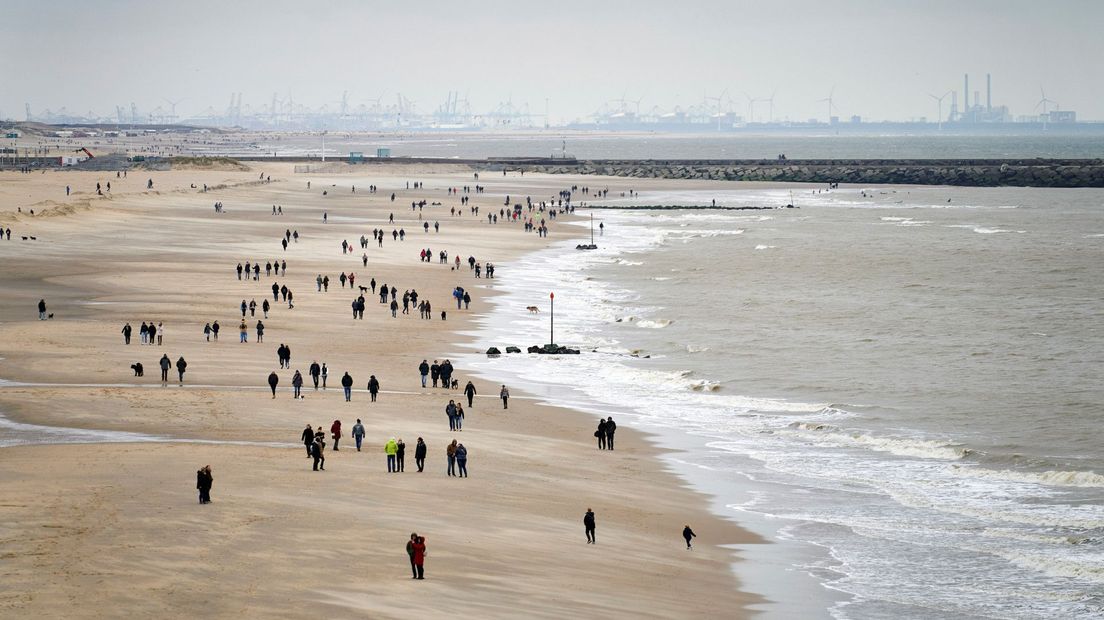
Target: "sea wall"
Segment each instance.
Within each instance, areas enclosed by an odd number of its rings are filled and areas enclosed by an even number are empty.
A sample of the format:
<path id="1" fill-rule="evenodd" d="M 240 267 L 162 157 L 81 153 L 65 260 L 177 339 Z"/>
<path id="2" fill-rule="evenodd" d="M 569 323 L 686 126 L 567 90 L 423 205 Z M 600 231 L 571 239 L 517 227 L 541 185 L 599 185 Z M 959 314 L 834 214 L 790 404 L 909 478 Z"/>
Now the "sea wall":
<path id="1" fill-rule="evenodd" d="M 1011 186 L 1081 188 L 1086 187 L 1104 187 L 1104 159 L 1082 160 L 1031 159 L 1023 160 L 921 160 L 585 160 L 519 166 L 526 170 L 556 174 L 586 174 L 631 177 L 810 183 L 897 184 L 967 186 Z"/>

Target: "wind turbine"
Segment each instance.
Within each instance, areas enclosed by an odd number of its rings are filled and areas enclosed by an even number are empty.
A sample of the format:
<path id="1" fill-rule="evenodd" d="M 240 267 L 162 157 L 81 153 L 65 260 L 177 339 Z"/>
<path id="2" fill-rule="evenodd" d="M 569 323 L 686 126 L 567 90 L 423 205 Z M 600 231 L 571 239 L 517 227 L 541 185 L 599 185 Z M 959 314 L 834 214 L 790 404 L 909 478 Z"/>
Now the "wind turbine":
<path id="1" fill-rule="evenodd" d="M 834 85 L 831 89 L 828 97 L 823 99 L 817 100 L 818 104 L 819 103 L 827 102 L 827 107 L 828 113 L 827 120 L 828 124 L 831 124 L 832 113 L 833 109 L 839 110 L 834 105 L 833 101 L 834 91 Z"/>
<path id="2" fill-rule="evenodd" d="M 754 123 L 754 103 L 760 100 L 753 98 L 750 94 L 745 92 L 745 97 L 748 103 L 748 116 L 747 123 Z"/>
<path id="3" fill-rule="evenodd" d="M 764 100 L 769 103 L 768 112 L 768 122 L 773 124 L 773 105 L 777 88 L 772 93 L 770 97 Z"/>
<path id="4" fill-rule="evenodd" d="M 938 102 L 938 130 L 941 131 L 942 129 L 942 122 L 943 118 L 942 113 L 942 102 L 947 96 L 951 94 L 951 91 L 948 91 L 942 95 L 937 97 L 936 95 L 929 93 L 929 97 L 930 97 Z"/>
<path id="5" fill-rule="evenodd" d="M 186 100 L 186 98 L 182 98 L 174 101 L 168 99 L 164 99 L 170 106 L 171 111 L 169 119 L 171 123 L 175 123 L 177 119 L 176 110 L 177 104 Z"/>
<path id="6" fill-rule="evenodd" d="M 1043 130 L 1045 131 L 1047 126 L 1048 116 L 1047 107 L 1047 103 L 1054 104 L 1057 110 L 1058 103 L 1047 98 L 1045 92 L 1041 86 L 1040 90 L 1042 98 L 1036 105 L 1034 109 L 1036 110 L 1042 105 Z"/>

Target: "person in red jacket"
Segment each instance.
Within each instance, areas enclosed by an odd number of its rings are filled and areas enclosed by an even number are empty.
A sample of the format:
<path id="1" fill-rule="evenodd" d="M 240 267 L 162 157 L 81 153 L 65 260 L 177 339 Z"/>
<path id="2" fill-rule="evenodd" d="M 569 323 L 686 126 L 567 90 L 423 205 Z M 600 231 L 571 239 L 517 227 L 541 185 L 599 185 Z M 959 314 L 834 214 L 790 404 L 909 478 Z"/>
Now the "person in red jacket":
<path id="1" fill-rule="evenodd" d="M 341 431 L 341 424 L 340 420 L 335 420 L 331 426 L 330 430 L 334 441 L 334 450 L 338 452 L 338 447 L 339 441 L 342 436 Z"/>
<path id="2" fill-rule="evenodd" d="M 417 579 L 424 579 L 424 561 L 426 553 L 425 537 L 418 536 L 410 546 L 413 553 L 413 563 L 417 573 Z"/>

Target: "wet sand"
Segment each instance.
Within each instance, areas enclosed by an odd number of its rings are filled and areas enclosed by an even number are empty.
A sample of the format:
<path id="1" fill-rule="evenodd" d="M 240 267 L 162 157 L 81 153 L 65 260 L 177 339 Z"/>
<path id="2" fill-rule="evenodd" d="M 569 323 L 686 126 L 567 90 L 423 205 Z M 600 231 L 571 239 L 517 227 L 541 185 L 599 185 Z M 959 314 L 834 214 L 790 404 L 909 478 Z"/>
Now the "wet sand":
<path id="1" fill-rule="evenodd" d="M 614 453 L 594 449 L 592 415 L 536 404 L 515 384 L 509 410 L 503 411 L 494 382 L 474 379 L 479 394 L 460 433 L 450 433 L 443 409 L 460 392 L 421 388 L 416 365 L 447 356 L 498 287 L 509 287 L 510 259 L 549 243 L 515 224 L 487 225 L 485 213 L 502 208 L 503 194 L 547 197 L 571 184 L 571 177 L 480 175 L 488 193 L 469 195 L 482 216 L 450 217 L 445 186 L 475 185 L 468 168 L 388 165 L 305 175 L 285 166 L 253 166 L 253 170 L 131 171 L 125 181 L 103 172 L 0 173 L 0 226 L 13 228 L 13 240 L 0 243 L 5 293 L 0 302 L 0 379 L 31 384 L 0 388 L 0 413 L 20 423 L 133 432 L 178 439 L 278 443 L 288 446 L 186 443 L 31 445 L 0 449 L 0 571 L 0 614 L 88 617 L 300 616 L 317 612 L 344 617 L 475 614 L 493 617 L 741 617 L 756 597 L 741 592 L 727 565 L 739 558 L 720 545 L 754 542 L 754 536 L 708 513 L 707 501 L 665 468 L 648 437 L 621 426 Z M 420 320 L 416 310 L 397 319 L 369 292 L 364 321 L 351 319 L 352 292 L 336 280 L 341 271 L 418 293 L 433 302 L 433 320 Z M 270 300 L 273 280 L 294 290 L 295 309 L 274 302 L 262 344 L 255 343 L 255 317 L 247 317 L 250 343 L 238 344 L 241 299 Z M 298 439 L 305 424 L 329 426 L 340 418 L 346 433 L 340 452 L 327 451 L 326 472 L 313 472 Z M 497 265 L 494 281 L 417 259 L 422 247 Z M 287 275 L 239 282 L 233 268 L 240 261 L 287 260 Z M 404 545 L 412 530 L 427 537 L 426 581 L 411 581 Z M 445 446 L 454 436 L 468 446 L 470 479 L 445 477 Z M 188 360 L 185 387 L 160 385 L 157 361 L 163 353 Z M 359 249 L 359 238 L 386 224 L 392 211 L 407 240 Z M 382 446 L 393 435 L 407 444 L 406 472 L 387 475 Z M 194 470 L 206 463 L 214 470 L 213 504 L 197 505 Z M 165 346 L 138 345 L 142 320 L 165 323 Z M 329 365 L 329 390 L 312 390 L 306 370 L 313 359 Z M 588 506 L 597 512 L 599 545 L 586 546 L 581 519 Z M 414 472 L 414 443 L 420 435 L 430 447 L 425 473 Z M 368 430 L 364 451 L 357 454 L 348 433 L 358 416 Z M 424 199 L 446 205 L 424 207 L 431 232 L 425 234 L 409 202 Z M 457 310 L 449 292 L 459 284 L 472 293 L 471 310 Z M 305 399 L 291 400 L 291 375 L 298 368 L 306 377 Z M 278 370 L 275 349 L 283 342 L 292 348 L 292 370 Z M 686 552 L 679 533 L 686 522 L 699 534 L 694 552 Z M 204 341 L 203 324 L 217 319 L 223 328 L 218 343 Z M 353 401 L 345 403 L 339 385 L 345 370 L 355 379 Z M 373 404 L 364 389 L 370 373 L 379 377 L 383 391 Z M 44 297 L 55 319 L 38 322 L 35 303 Z M 264 378 L 276 369 L 282 381 L 273 400 Z M 640 186 L 641 180 L 610 179 L 610 191 Z M 299 230 L 300 240 L 281 251 L 284 229 Z M 95 181 L 113 182 L 110 198 L 94 196 Z M 329 293 L 315 291 L 318 273 L 331 276 Z M 127 347 L 119 331 L 128 320 L 136 331 Z M 553 219 L 552 240 L 571 233 Z M 146 377 L 136 379 L 128 366 L 140 360 Z M 404 190 L 406 181 L 424 181 L 423 190 Z M 203 194 L 192 184 L 228 187 Z M 462 386 L 470 377 L 461 366 L 455 374 Z M 271 216 L 272 204 L 282 205 L 284 216 Z M 342 256 L 342 238 L 355 248 Z M 273 182 L 256 183 L 262 170 Z"/>

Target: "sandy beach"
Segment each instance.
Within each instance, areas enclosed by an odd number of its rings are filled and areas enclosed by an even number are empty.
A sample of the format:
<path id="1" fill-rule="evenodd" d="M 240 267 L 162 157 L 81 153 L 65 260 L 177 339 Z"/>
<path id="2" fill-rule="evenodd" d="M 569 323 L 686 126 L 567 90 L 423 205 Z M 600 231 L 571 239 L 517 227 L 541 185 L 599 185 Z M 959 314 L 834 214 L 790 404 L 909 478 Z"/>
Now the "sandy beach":
<path id="1" fill-rule="evenodd" d="M 460 432 L 450 432 L 443 407 L 461 391 L 420 387 L 417 364 L 452 355 L 491 295 L 510 286 L 511 261 L 577 231 L 551 219 L 549 240 L 524 231 L 520 222 L 488 224 L 486 214 L 529 194 L 536 202 L 580 181 L 571 177 L 483 173 L 479 182 L 462 166 L 332 166 L 322 173 L 296 174 L 292 166 L 251 164 L 251 169 L 130 170 L 126 179 L 95 172 L 0 173 L 0 227 L 12 229 L 11 241 L 0 242 L 4 296 L 0 296 L 0 402 L 0 414 L 15 424 L 134 433 L 155 441 L 47 445 L 66 432 L 44 434 L 43 444 L 0 448 L 0 615 L 59 617 L 288 617 L 320 612 L 328 616 L 387 618 L 478 614 L 487 617 L 746 617 L 757 598 L 741 590 L 728 565 L 740 559 L 728 546 L 758 542 L 753 535 L 709 513 L 707 500 L 666 469 L 649 437 L 623 424 L 614 451 L 595 450 L 593 414 L 538 404 L 514 384 L 508 411 L 497 398 L 499 383 L 456 368 L 461 387 L 471 378 L 479 392 Z M 433 319 L 419 320 L 416 309 L 397 318 L 368 291 L 364 320 L 352 320 L 350 302 L 359 294 L 337 281 L 340 273 L 355 272 L 357 283 L 416 290 L 433 304 Z M 338 418 L 345 428 L 340 451 L 326 450 L 326 472 L 313 472 L 298 436 L 306 424 L 328 428 Z M 274 281 L 294 291 L 294 309 L 275 301 L 268 317 L 247 316 L 249 343 L 238 343 L 239 303 L 270 299 Z M 412 531 L 427 538 L 426 581 L 412 581 L 404 545 Z M 455 437 L 468 447 L 470 479 L 446 477 L 444 448 Z M 239 281 L 234 266 L 246 262 L 287 261 L 286 275 Z M 157 363 L 162 354 L 188 360 L 184 386 L 160 383 Z M 406 441 L 406 472 L 388 475 L 382 446 L 392 436 Z M 688 181 L 586 178 L 585 184 L 610 188 L 684 186 Z M 213 504 L 197 504 L 194 471 L 209 463 L 214 473 Z M 481 214 L 449 215 L 460 200 L 445 189 L 479 183 L 487 192 L 466 194 Z M 452 270 L 453 256 L 495 263 L 495 279 L 476 278 L 466 265 Z M 163 346 L 140 345 L 137 328 L 144 320 L 165 325 Z M 306 370 L 314 359 L 329 366 L 328 390 L 314 390 Z M 586 545 L 581 518 L 589 506 L 596 512 L 598 545 Z M 412 453 L 418 436 L 429 445 L 425 472 L 417 474 Z M 363 452 L 357 453 L 348 432 L 359 417 L 367 430 Z M 458 285 L 471 292 L 471 309 L 458 310 L 449 293 Z M 306 378 L 305 399 L 292 400 L 291 375 L 298 368 Z M 282 342 L 292 349 L 291 370 L 278 369 L 275 350 Z M 376 227 L 387 231 L 383 247 L 358 245 Z M 352 402 L 344 403 L 339 380 L 346 370 L 354 379 Z M 203 325 L 217 320 L 222 326 L 219 343 L 204 339 Z M 383 389 L 374 404 L 365 389 L 370 374 L 378 378 Z M 690 553 L 681 540 L 684 523 L 699 535 Z M 38 321 L 37 300 L 45 299 L 53 320 Z M 281 379 L 275 400 L 265 377 L 275 370 Z M 534 344 L 543 343 L 545 323 L 534 317 Z M 128 321 L 136 330 L 130 346 L 119 332 Z M 298 231 L 298 241 L 280 248 L 285 230 Z M 328 293 L 315 290 L 319 273 L 330 277 Z M 256 343 L 257 319 L 265 321 L 264 343 Z M 97 197 L 95 183 L 112 183 L 112 191 Z M 433 249 L 433 262 L 418 261 L 421 248 Z M 146 376 L 134 377 L 129 365 L 142 362 Z M 393 241 L 390 231 L 403 227 L 406 241 Z M 420 219 L 409 203 L 425 199 Z M 438 264 L 438 251 L 449 251 L 449 264 Z M 355 247 L 343 255 L 342 239 Z"/>

